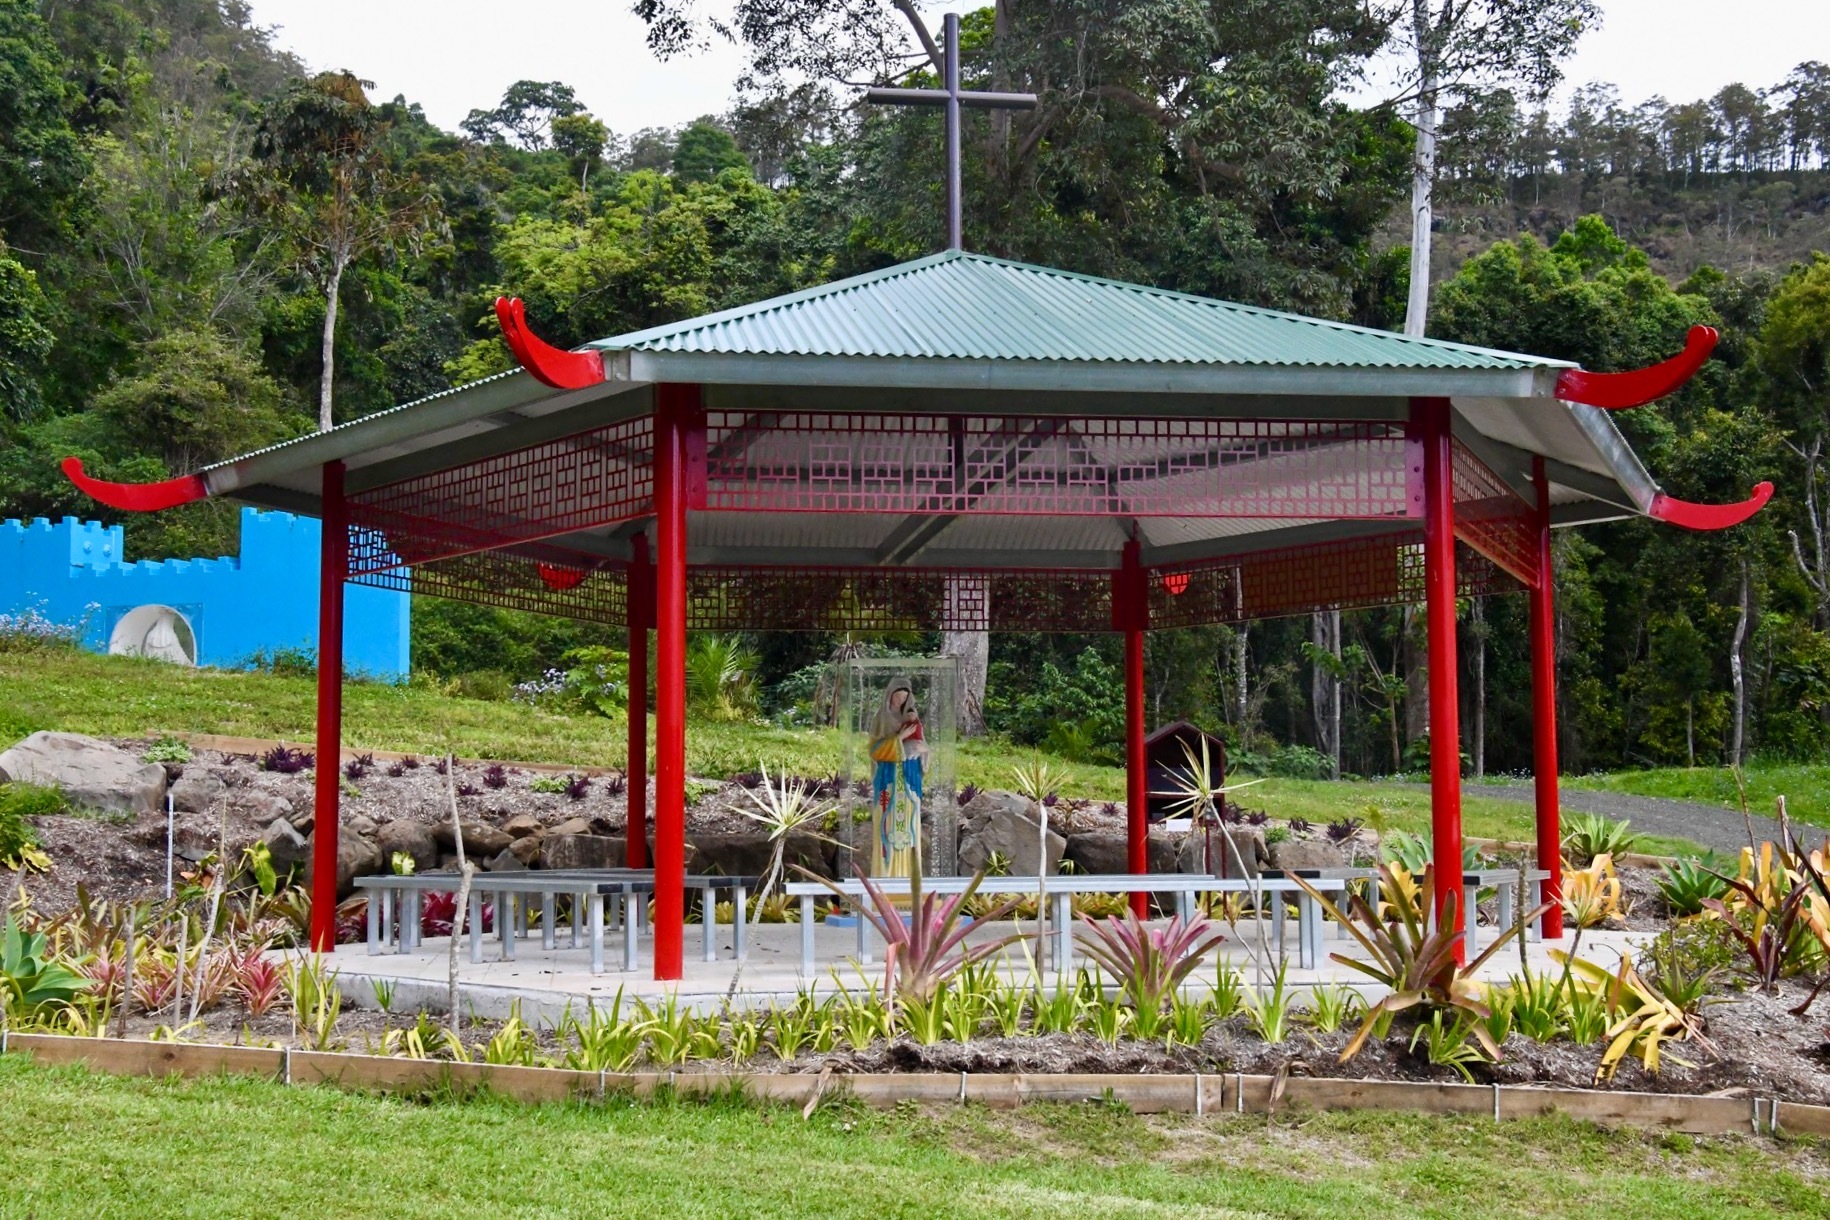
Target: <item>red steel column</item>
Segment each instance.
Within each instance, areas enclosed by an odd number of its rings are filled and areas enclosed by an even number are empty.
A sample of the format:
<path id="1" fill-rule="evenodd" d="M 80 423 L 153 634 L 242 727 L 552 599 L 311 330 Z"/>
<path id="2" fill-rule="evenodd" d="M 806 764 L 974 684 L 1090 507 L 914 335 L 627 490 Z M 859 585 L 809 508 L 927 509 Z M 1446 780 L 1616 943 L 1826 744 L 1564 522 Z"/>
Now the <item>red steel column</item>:
<path id="1" fill-rule="evenodd" d="M 320 553 L 320 584 L 310 934 L 311 949 L 318 952 L 334 951 L 338 877 L 341 714 L 343 655 L 344 584 L 348 565 L 348 523 L 344 492 L 344 464 L 334 460 L 323 465 Z"/>
<path id="2" fill-rule="evenodd" d="M 1456 613 L 1456 581 L 1452 463 L 1451 410 L 1449 399 L 1420 398 L 1411 400 L 1412 434 L 1421 441 L 1424 501 L 1424 533 L 1432 811 L 1434 854 L 1434 901 L 1439 921 L 1452 900 L 1456 908 L 1455 928 L 1464 928 L 1466 912 L 1460 910 L 1463 886 Z M 1457 944 L 1457 960 L 1466 960 L 1462 943 Z"/>
<path id="3" fill-rule="evenodd" d="M 626 583 L 629 675 L 627 774 L 626 865 L 631 868 L 648 867 L 647 831 L 648 827 L 647 804 L 648 770 L 647 748 L 648 654 L 648 626 L 653 614 L 653 585 L 648 543 L 645 534 L 636 534 L 632 540 L 632 556 Z"/>
<path id="4" fill-rule="evenodd" d="M 1144 637 L 1149 612 L 1144 575 L 1140 562 L 1140 545 L 1134 538 L 1124 544 L 1117 593 L 1122 600 L 1121 613 L 1125 642 L 1127 870 L 1136 875 L 1148 872 L 1147 765 L 1145 750 Z M 1131 909 L 1141 919 L 1148 915 L 1149 895 L 1141 891 L 1131 894 Z"/>
<path id="5" fill-rule="evenodd" d="M 654 932 L 656 981 L 679 980 L 683 974 L 685 763 L 685 727 L 687 432 L 700 395 L 698 386 L 661 383 L 655 387 L 654 484 L 656 527 L 655 603 L 656 607 L 656 714 L 654 832 L 655 905 Z"/>
<path id="6" fill-rule="evenodd" d="M 1543 887 L 1543 899 L 1556 903 L 1561 893 L 1561 866 L 1555 647 L 1554 591 L 1548 482 L 1542 457 L 1533 457 L 1533 479 L 1537 503 L 1538 585 L 1530 591 L 1530 630 L 1533 691 L 1533 729 L 1537 851 L 1538 867 L 1550 873 Z M 1555 905 L 1542 918 L 1542 935 L 1548 939 L 1560 939 L 1564 933 L 1561 905 Z"/>

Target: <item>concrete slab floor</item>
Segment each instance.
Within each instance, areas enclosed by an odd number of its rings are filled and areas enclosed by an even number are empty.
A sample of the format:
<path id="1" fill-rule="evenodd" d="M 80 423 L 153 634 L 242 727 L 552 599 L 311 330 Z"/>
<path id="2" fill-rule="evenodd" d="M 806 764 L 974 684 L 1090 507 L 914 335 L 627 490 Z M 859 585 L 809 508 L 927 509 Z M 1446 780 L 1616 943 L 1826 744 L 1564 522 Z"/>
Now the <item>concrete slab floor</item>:
<path id="1" fill-rule="evenodd" d="M 676 983 L 653 980 L 652 934 L 642 929 L 637 970 L 623 972 L 621 931 L 605 932 L 605 973 L 591 974 L 588 947 L 569 948 L 569 927 L 560 927 L 553 950 L 542 949 L 539 931 L 517 940 L 514 960 L 501 960 L 502 942 L 492 933 L 483 939 L 485 961 L 473 964 L 460 945 L 459 976 L 460 1003 L 476 1017 L 500 1019 L 518 1004 L 522 1019 L 539 1024 L 556 1023 L 568 1009 L 577 1015 L 593 1004 L 605 1008 L 620 994 L 654 1003 L 671 994 L 695 1012 L 716 1011 L 726 1004 L 750 1009 L 790 1002 L 805 990 L 821 996 L 883 984 L 884 968 L 880 944 L 868 965 L 855 960 L 855 929 L 815 925 L 815 975 L 807 978 L 801 970 L 801 930 L 799 924 L 763 924 L 748 928 L 745 961 L 733 961 L 731 928 L 718 928 L 716 962 L 703 962 L 699 926 L 687 926 L 684 977 Z M 448 939 L 429 938 L 413 951 L 369 954 L 363 944 L 343 945 L 327 960 L 349 1004 L 376 1007 L 376 984 L 393 987 L 390 1011 L 444 1010 L 448 996 Z M 1296 920 L 1286 926 L 1283 947 L 1289 987 L 1305 990 L 1321 985 L 1350 985 L 1372 1000 L 1384 990 L 1330 956 L 1337 953 L 1365 959 L 1365 950 L 1350 938 L 1337 938 L 1337 924 L 1325 924 L 1321 957 L 1312 971 L 1299 968 Z M 1267 920 L 1262 930 L 1267 966 L 1259 972 L 1260 927 L 1250 919 L 1224 929 L 1227 939 L 1188 984 L 1203 993 L 1211 990 L 1222 959 L 1249 985 L 1275 975 L 1278 951 Z M 1040 981 L 1050 991 L 1058 979 L 1050 965 L 1033 961 L 1033 923 L 998 923 L 973 929 L 968 944 L 980 944 L 1020 931 L 1031 935 L 991 959 L 1001 974 L 1012 982 Z M 1581 935 L 1580 956 L 1611 970 L 1652 934 L 1591 929 Z M 1514 940 L 1481 969 L 1481 978 L 1498 983 L 1520 971 L 1520 945 Z M 1573 947 L 1574 934 L 1555 942 L 1525 942 L 1532 971 L 1561 970 L 1549 951 Z M 1091 969 L 1090 959 L 1077 950 L 1074 965 Z M 1494 930 L 1482 927 L 1478 944 L 1489 943 Z"/>

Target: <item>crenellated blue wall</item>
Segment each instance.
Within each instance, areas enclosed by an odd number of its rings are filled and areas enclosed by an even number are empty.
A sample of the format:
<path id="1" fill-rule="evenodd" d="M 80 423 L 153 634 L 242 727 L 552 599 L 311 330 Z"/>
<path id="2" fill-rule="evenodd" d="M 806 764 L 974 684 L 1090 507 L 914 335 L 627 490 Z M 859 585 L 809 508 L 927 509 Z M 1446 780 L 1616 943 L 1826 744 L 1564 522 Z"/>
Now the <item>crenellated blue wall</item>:
<path id="1" fill-rule="evenodd" d="M 134 608 L 150 604 L 169 606 L 184 615 L 196 636 L 199 664 L 230 668 L 243 666 L 256 654 L 290 647 L 316 653 L 320 522 L 314 518 L 243 508 L 241 519 L 241 557 L 124 563 L 122 529 L 74 519 L 0 522 L 0 612 L 34 611 L 59 624 L 85 623 L 85 644 L 104 652 L 117 624 Z M 397 681 L 409 675 L 409 594 L 351 584 L 345 592 L 345 668 L 350 673 Z"/>

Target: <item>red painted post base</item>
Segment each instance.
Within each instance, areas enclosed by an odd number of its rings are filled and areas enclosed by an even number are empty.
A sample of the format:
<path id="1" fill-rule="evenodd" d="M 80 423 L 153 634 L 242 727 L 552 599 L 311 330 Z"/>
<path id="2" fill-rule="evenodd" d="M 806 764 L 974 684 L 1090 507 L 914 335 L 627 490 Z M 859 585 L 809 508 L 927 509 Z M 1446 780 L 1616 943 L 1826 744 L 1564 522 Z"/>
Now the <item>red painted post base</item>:
<path id="1" fill-rule="evenodd" d="M 315 952 L 333 952 L 336 942 L 341 771 L 340 752 L 341 746 L 344 584 L 348 565 L 348 536 L 343 463 L 335 460 L 323 466 L 320 554 L 320 588 L 311 895 L 309 942 Z"/>
<path id="2" fill-rule="evenodd" d="M 1544 899 L 1555 904 L 1542 918 L 1542 935 L 1547 939 L 1560 939 L 1564 933 L 1564 918 L 1560 903 L 1562 880 L 1558 764 L 1554 592 L 1548 485 L 1542 457 L 1534 458 L 1533 473 L 1537 504 L 1538 584 L 1530 593 L 1530 622 L 1537 866 L 1549 872 L 1542 891 Z"/>
<path id="3" fill-rule="evenodd" d="M 1135 539 L 1124 544 L 1118 587 L 1125 646 L 1127 869 L 1135 875 L 1148 872 L 1148 797 L 1145 743 L 1144 638 L 1147 625 L 1148 605 L 1138 543 Z M 1131 910 L 1141 920 L 1149 915 L 1149 894 L 1140 892 L 1130 894 Z"/>
<path id="4" fill-rule="evenodd" d="M 1453 928 L 1465 929 L 1468 914 L 1462 908 L 1461 754 L 1457 666 L 1456 577 L 1452 462 L 1451 405 L 1448 399 L 1422 398 L 1411 401 L 1411 431 L 1420 449 L 1423 500 L 1429 706 L 1434 890 L 1432 898 L 1439 922 L 1453 910 Z M 1465 940 L 1457 942 L 1456 960 L 1466 961 Z"/>

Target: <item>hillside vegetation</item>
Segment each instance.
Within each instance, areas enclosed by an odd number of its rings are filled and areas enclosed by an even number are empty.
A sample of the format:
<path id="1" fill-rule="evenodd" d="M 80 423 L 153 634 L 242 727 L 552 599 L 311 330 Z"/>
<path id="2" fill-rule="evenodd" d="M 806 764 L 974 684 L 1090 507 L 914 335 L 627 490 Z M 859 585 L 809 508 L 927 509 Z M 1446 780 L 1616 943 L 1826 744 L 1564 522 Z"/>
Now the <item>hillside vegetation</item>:
<path id="1" fill-rule="evenodd" d="M 154 738 L 166 733 L 206 733 L 306 742 L 314 736 L 315 680 L 309 677 L 177 667 L 158 661 L 48 649 L 0 654 L 0 737 L 7 744 L 35 730 L 50 729 L 121 738 Z M 579 766 L 624 766 L 627 728 L 623 719 L 545 711 L 516 702 L 464 698 L 421 686 L 348 682 L 344 691 L 345 745 L 352 747 Z M 687 733 L 688 769 L 695 776 L 723 779 L 767 764 L 772 771 L 829 776 L 845 767 L 841 739 L 834 731 L 692 720 Z M 1351 816 L 1390 828 L 1429 833 L 1429 792 L 1422 787 L 1372 782 L 1338 782 L 1268 778 L 1234 795 L 1245 806 L 1319 823 Z M 1040 760 L 1050 765 L 1063 797 L 1123 801 L 1125 773 L 1117 767 L 1082 763 L 994 739 L 962 742 L 958 758 L 959 783 L 1012 788 L 1014 767 Z M 1467 835 L 1526 842 L 1533 836 L 1530 805 L 1480 796 L 1473 788 L 1463 799 Z M 1653 839 L 1645 850 L 1679 850 L 1677 842 Z"/>

